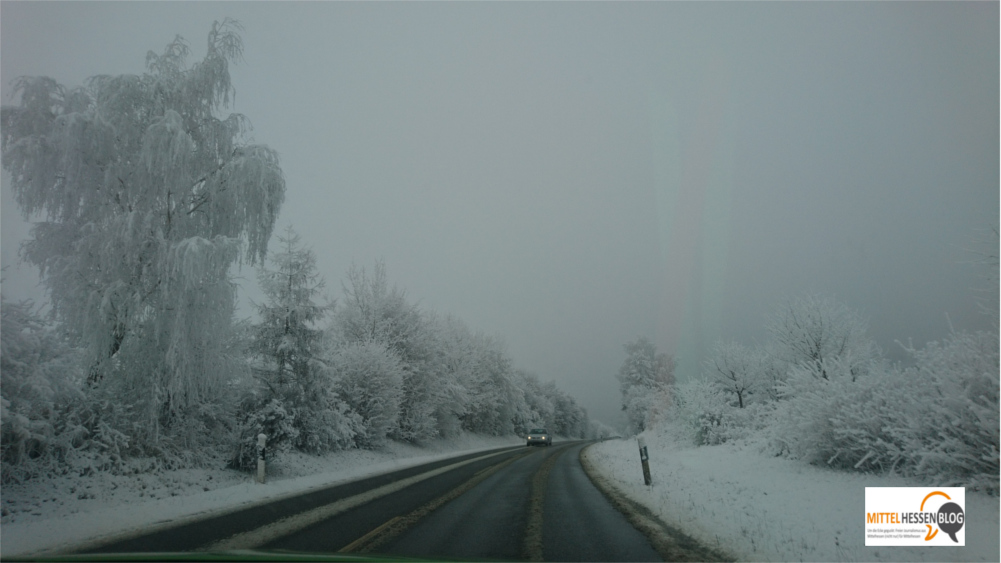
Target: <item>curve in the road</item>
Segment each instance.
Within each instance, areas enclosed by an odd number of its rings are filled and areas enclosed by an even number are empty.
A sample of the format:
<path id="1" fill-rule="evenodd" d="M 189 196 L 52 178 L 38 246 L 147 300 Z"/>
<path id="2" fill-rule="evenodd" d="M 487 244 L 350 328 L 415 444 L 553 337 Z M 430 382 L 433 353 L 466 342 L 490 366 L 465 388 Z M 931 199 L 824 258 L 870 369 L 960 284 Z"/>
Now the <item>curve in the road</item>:
<path id="1" fill-rule="evenodd" d="M 579 444 L 565 452 L 561 463 L 556 464 L 548 480 L 544 509 L 543 550 L 545 561 L 660 561 L 661 556 L 645 535 L 636 529 L 605 497 L 593 484 L 580 463 L 580 455 L 587 445 Z"/>
<path id="2" fill-rule="evenodd" d="M 521 559 L 539 561 L 660 561 L 660 556 L 644 535 L 637 531 L 605 498 L 591 483 L 580 464 L 579 453 L 586 444 L 578 442 L 562 444 L 515 460 L 463 494 L 443 505 L 436 511 L 389 541 L 383 542 L 378 551 L 394 556 L 421 557 L 444 557 L 466 559 Z"/>

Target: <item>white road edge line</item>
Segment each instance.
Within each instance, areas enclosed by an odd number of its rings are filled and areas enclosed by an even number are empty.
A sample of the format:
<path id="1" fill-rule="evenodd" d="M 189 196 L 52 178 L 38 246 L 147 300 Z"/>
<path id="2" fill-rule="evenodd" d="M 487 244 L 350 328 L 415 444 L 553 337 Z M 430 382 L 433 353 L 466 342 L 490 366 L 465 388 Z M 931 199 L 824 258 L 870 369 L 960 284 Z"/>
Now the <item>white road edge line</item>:
<path id="1" fill-rule="evenodd" d="M 460 467 L 511 451 L 502 451 L 459 462 L 393 482 L 329 504 L 279 520 L 251 531 L 240 533 L 207 546 L 203 550 L 212 552 L 255 548 L 356 507 L 400 490 L 414 484 Z"/>

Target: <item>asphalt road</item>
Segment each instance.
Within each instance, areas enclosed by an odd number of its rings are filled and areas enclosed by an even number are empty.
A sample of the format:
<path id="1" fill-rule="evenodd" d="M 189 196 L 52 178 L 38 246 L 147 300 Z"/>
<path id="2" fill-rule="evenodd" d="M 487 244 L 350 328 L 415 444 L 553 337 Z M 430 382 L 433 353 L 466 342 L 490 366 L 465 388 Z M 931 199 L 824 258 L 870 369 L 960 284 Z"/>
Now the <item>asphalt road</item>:
<path id="1" fill-rule="evenodd" d="M 585 442 L 569 442 L 545 448 L 508 448 L 457 457 L 312 492 L 278 501 L 99 545 L 88 546 L 82 553 L 262 550 L 272 553 L 276 550 L 309 553 L 349 553 L 427 558 L 557 561 L 653 561 L 662 559 L 646 539 L 593 485 L 581 467 L 579 456 Z"/>
<path id="2" fill-rule="evenodd" d="M 465 493 L 434 512 L 377 550 L 387 554 L 430 558 L 437 557 L 472 559 L 520 559 L 554 561 L 659 561 L 660 557 L 643 535 L 630 525 L 591 483 L 580 465 L 579 454 L 585 444 L 580 442 L 538 449 L 499 470 Z"/>

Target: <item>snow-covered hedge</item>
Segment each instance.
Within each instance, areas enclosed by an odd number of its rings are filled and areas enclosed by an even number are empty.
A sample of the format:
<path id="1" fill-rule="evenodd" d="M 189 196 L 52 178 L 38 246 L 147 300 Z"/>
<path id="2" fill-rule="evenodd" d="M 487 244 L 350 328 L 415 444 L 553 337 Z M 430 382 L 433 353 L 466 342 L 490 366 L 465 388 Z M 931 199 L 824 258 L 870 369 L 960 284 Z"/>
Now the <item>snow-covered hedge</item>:
<path id="1" fill-rule="evenodd" d="M 777 454 L 806 460 L 816 464 L 849 471 L 888 472 L 917 477 L 942 486 L 963 486 L 997 495 L 999 490 L 999 342 L 997 331 L 955 332 L 941 342 L 933 342 L 920 349 L 908 348 L 915 365 L 906 369 L 887 364 L 865 335 L 865 325 L 860 316 L 829 300 L 818 298 L 797 299 L 773 318 L 771 329 L 776 338 L 759 349 L 728 345 L 716 346 L 717 357 L 708 360 L 702 377 L 673 386 L 664 423 L 696 445 L 714 445 L 741 438 L 759 439 Z"/>
<path id="2" fill-rule="evenodd" d="M 941 343 L 932 343 L 920 350 L 911 350 L 918 364 L 907 372 L 909 398 L 907 424 L 901 433 L 906 448 L 908 463 L 913 473 L 943 484 L 961 484 L 998 494 L 999 464 L 999 334 L 992 332 L 955 333 Z"/>

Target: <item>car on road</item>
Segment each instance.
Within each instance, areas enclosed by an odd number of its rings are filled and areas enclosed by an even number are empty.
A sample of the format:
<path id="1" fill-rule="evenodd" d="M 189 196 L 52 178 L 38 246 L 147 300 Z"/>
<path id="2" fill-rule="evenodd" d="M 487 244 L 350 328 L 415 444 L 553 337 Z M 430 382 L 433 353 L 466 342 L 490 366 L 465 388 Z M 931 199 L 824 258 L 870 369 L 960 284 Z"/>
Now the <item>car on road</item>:
<path id="1" fill-rule="evenodd" d="M 531 429 L 527 436 L 527 446 L 539 445 L 550 446 L 552 443 L 552 439 L 546 429 L 540 429 Z"/>

